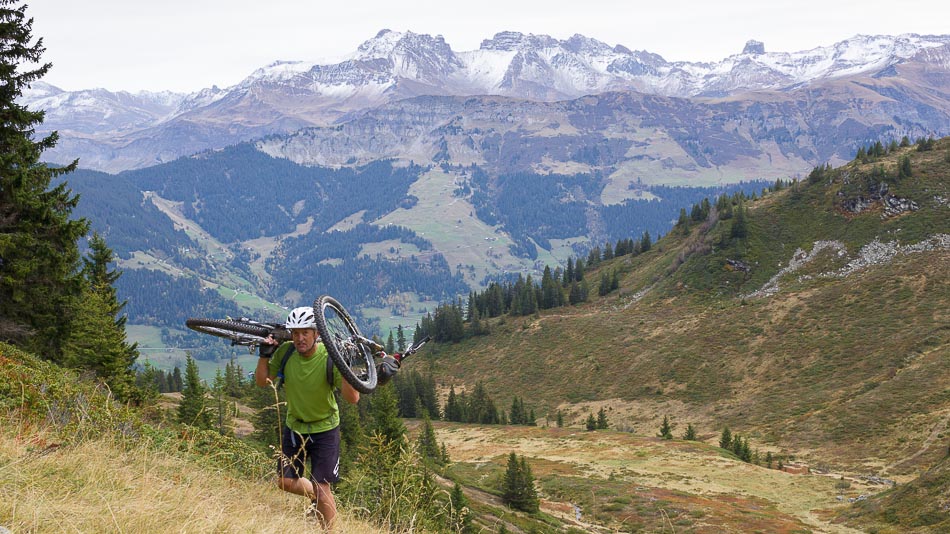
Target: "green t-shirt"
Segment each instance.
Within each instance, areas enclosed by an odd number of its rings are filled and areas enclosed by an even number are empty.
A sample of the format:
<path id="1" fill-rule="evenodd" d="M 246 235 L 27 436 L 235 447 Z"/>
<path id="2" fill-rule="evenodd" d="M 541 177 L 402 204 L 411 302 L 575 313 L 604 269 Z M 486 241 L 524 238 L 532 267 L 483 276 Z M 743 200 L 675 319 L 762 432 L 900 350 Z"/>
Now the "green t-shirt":
<path id="1" fill-rule="evenodd" d="M 284 369 L 284 380 L 283 385 L 287 407 L 286 424 L 290 429 L 302 434 L 318 433 L 330 430 L 338 426 L 340 421 L 339 410 L 333 390 L 340 386 L 342 378 L 337 368 L 333 366 L 333 385 L 327 384 L 327 362 L 329 357 L 324 344 L 318 342 L 314 355 L 309 358 L 303 358 L 296 350 L 289 358 Z M 285 342 L 275 352 L 269 363 L 269 375 L 276 376 L 286 353 L 294 348 L 292 342 Z"/>

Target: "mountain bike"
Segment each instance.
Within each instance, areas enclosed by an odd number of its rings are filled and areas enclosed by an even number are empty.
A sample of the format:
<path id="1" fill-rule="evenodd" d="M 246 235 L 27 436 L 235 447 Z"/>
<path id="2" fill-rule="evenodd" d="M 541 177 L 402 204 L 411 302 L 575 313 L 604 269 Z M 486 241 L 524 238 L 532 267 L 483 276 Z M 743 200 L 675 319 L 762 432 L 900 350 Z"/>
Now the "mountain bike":
<path id="1" fill-rule="evenodd" d="M 324 295 L 317 298 L 313 304 L 316 329 L 332 361 L 346 381 L 361 393 L 372 393 L 377 385 L 377 378 L 375 358 L 387 356 L 384 346 L 363 335 L 344 306 L 331 296 Z M 251 352 L 270 335 L 279 343 L 291 340 L 291 332 L 280 323 L 262 322 L 244 317 L 237 319 L 215 319 L 193 318 L 186 320 L 187 327 L 198 332 L 228 339 L 232 345 L 248 346 Z M 399 362 L 418 351 L 431 338 L 427 336 L 400 353 L 390 355 Z"/>

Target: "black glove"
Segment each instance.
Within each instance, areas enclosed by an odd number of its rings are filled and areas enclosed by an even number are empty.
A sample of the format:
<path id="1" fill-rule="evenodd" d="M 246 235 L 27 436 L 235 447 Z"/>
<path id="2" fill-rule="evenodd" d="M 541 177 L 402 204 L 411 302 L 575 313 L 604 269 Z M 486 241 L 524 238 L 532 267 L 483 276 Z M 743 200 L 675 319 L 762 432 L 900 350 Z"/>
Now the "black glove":
<path id="1" fill-rule="evenodd" d="M 274 353 L 279 346 L 275 344 L 271 344 L 263 343 L 259 345 L 259 356 L 263 358 L 271 358 Z"/>
<path id="2" fill-rule="evenodd" d="M 396 375 L 400 367 L 400 362 L 392 356 L 386 355 L 377 366 L 378 384 L 380 386 L 385 385 L 392 377 Z"/>

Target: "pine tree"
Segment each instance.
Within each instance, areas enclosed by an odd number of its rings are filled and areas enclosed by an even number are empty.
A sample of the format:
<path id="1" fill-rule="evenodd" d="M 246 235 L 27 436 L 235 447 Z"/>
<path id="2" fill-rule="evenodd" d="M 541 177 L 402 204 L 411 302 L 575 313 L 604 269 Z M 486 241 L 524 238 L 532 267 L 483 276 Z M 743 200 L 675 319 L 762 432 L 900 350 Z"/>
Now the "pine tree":
<path id="1" fill-rule="evenodd" d="M 602 272 L 598 286 L 598 295 L 603 297 L 607 295 L 610 291 L 610 281 L 608 277 L 606 272 Z"/>
<path id="2" fill-rule="evenodd" d="M 673 439 L 672 426 L 669 420 L 668 416 L 665 415 L 661 425 L 660 430 L 658 437 L 669 440 Z"/>
<path id="3" fill-rule="evenodd" d="M 282 412 L 279 415 L 277 407 L 278 397 L 275 397 L 275 390 L 269 387 L 261 388 L 255 387 L 250 392 L 246 401 L 250 407 L 255 409 L 251 421 L 254 428 L 251 437 L 261 443 L 266 445 L 279 444 Z M 341 429 L 346 430 L 341 433 L 343 442 L 342 448 L 345 448 L 345 443 L 352 433 L 343 427 L 343 406 L 341 406 Z"/>
<path id="4" fill-rule="evenodd" d="M 387 340 L 385 344 L 385 350 L 388 354 L 392 354 L 396 352 L 396 347 L 394 335 L 391 329 L 390 331 Z"/>
<path id="5" fill-rule="evenodd" d="M 898 178 L 901 179 L 911 177 L 913 173 L 909 156 L 902 156 L 899 161 L 899 167 Z"/>
<path id="6" fill-rule="evenodd" d="M 605 409 L 602 406 L 598 412 L 596 424 L 596 429 L 607 429 L 609 426 L 608 420 Z"/>
<path id="7" fill-rule="evenodd" d="M 690 422 L 687 427 L 683 437 L 684 440 L 693 441 L 698 440 L 696 430 Z"/>
<path id="8" fill-rule="evenodd" d="M 371 434 L 377 434 L 381 436 L 389 443 L 400 443 L 405 439 L 406 427 L 398 416 L 398 403 L 393 388 L 384 387 L 376 389 L 369 399 L 367 431 Z"/>
<path id="9" fill-rule="evenodd" d="M 586 428 L 588 431 L 592 431 L 597 429 L 597 422 L 593 414 L 591 414 L 593 413 L 589 414 L 585 424 Z"/>
<path id="10" fill-rule="evenodd" d="M 360 453 L 360 449 L 365 447 L 367 433 L 360 415 L 360 405 L 344 401 L 340 392 L 336 389 L 335 393 L 340 413 L 341 447 L 340 460 L 340 472 L 349 472 Z M 266 390 L 273 391 L 269 388 L 254 388 Z M 273 402 L 273 394 L 271 394 L 271 402 Z M 278 441 L 271 441 L 266 443 L 275 443 Z M 280 427 L 274 427 L 276 431 Z"/>
<path id="11" fill-rule="evenodd" d="M 732 435 L 729 428 L 725 427 L 723 430 L 719 443 L 719 447 L 727 450 L 731 450 L 732 442 Z"/>
<path id="12" fill-rule="evenodd" d="M 468 404 L 467 412 L 468 414 L 468 422 L 480 424 L 498 424 L 499 420 L 498 412 L 483 383 L 478 381 L 473 390 L 471 399 Z"/>
<path id="13" fill-rule="evenodd" d="M 557 411 L 556 420 L 556 426 L 561 429 L 564 425 L 564 421 L 563 412 L 560 410 Z"/>
<path id="14" fill-rule="evenodd" d="M 114 316 L 108 312 L 112 304 L 101 294 L 87 287 L 81 299 L 77 299 L 70 309 L 72 316 L 81 319 L 76 321 L 68 339 L 63 343 L 63 351 L 68 357 L 62 358 L 62 363 L 71 367 L 93 371 L 97 377 L 106 382 L 116 399 L 123 401 L 139 401 L 142 397 L 135 385 L 135 375 L 133 366 L 137 353 L 131 351 L 125 341 L 125 330 L 116 326 Z"/>
<path id="15" fill-rule="evenodd" d="M 172 372 L 170 387 L 169 392 L 182 392 L 184 385 L 184 383 L 180 367 L 176 365 Z"/>
<path id="16" fill-rule="evenodd" d="M 747 237 L 748 233 L 748 225 L 745 207 L 744 208 L 744 203 L 741 199 L 734 210 L 734 217 L 731 229 L 731 237 L 741 239 Z"/>
<path id="17" fill-rule="evenodd" d="M 397 326 L 397 333 L 396 337 L 397 351 L 401 353 L 407 349 L 407 342 L 404 330 L 401 324 Z"/>
<path id="18" fill-rule="evenodd" d="M 201 381 L 196 361 L 191 357 L 190 353 L 186 353 L 186 367 L 181 402 L 178 409 L 178 422 L 204 429 L 213 429 L 212 410 L 206 397 L 207 389 Z"/>
<path id="19" fill-rule="evenodd" d="M 510 409 L 508 422 L 513 425 L 520 425 L 526 423 L 526 417 L 524 411 L 523 401 L 516 396 L 512 399 L 512 405 Z"/>
<path id="20" fill-rule="evenodd" d="M 81 296 L 83 285 L 79 270 L 80 255 L 77 240 L 89 230 L 86 219 L 71 220 L 70 216 L 79 201 L 64 181 L 51 187 L 53 180 L 76 169 L 77 160 L 62 168 L 51 168 L 40 162 L 41 153 L 56 146 L 58 136 L 55 132 L 37 141 L 32 140 L 36 127 L 44 118 L 43 111 L 31 111 L 16 102 L 24 90 L 47 73 L 52 64 L 40 62 L 44 49 L 41 38 L 32 43 L 32 19 L 26 17 L 26 5 L 16 7 L 13 0 L 0 0 L 0 139 L 0 280 L 0 340 L 12 342 L 58 362 L 71 325 L 69 310 L 73 301 Z M 21 64 L 33 67 L 20 71 Z"/>
<path id="21" fill-rule="evenodd" d="M 674 226 L 684 233 L 687 233 L 689 228 L 689 219 L 685 208 L 681 208 L 677 222 Z"/>
<path id="22" fill-rule="evenodd" d="M 473 532 L 472 515 L 468 505 L 468 500 L 465 496 L 459 483 L 455 482 L 450 495 L 452 526 L 452 532 L 456 532 L 460 534 L 467 534 Z"/>
<path id="23" fill-rule="evenodd" d="M 644 253 L 648 251 L 652 248 L 652 244 L 650 235 L 648 231 L 645 231 L 641 238 L 640 243 L 640 251 Z"/>
<path id="24" fill-rule="evenodd" d="M 113 285 L 121 275 L 121 271 L 111 270 L 109 266 L 113 261 L 113 252 L 96 232 L 90 240 L 90 253 L 83 261 L 84 265 L 82 273 L 86 283 L 83 289 L 83 297 L 75 303 L 71 315 L 74 319 L 74 326 L 69 338 L 65 343 L 63 363 L 70 366 L 94 371 L 97 376 L 106 382 L 117 399 L 121 401 L 140 401 L 145 394 L 136 387 L 135 361 L 138 357 L 137 344 L 127 344 L 125 326 L 126 316 L 120 314 L 126 303 L 118 301 L 116 290 Z"/>
<path id="25" fill-rule="evenodd" d="M 431 421 L 427 414 L 423 416 L 423 427 L 418 439 L 418 446 L 419 452 L 423 459 L 437 463 L 441 463 L 441 453 Z"/>
<path id="26" fill-rule="evenodd" d="M 220 435 L 233 435 L 233 418 L 231 410 L 231 404 L 228 402 L 226 394 L 226 385 L 225 376 L 219 367 L 216 371 L 211 391 L 213 399 L 214 421 L 214 426 Z"/>
<path id="27" fill-rule="evenodd" d="M 515 509 L 530 513 L 538 512 L 539 508 L 539 499 L 534 484 L 534 478 L 524 456 L 519 460 L 513 451 L 509 456 L 503 482 L 502 497 L 505 503 Z"/>

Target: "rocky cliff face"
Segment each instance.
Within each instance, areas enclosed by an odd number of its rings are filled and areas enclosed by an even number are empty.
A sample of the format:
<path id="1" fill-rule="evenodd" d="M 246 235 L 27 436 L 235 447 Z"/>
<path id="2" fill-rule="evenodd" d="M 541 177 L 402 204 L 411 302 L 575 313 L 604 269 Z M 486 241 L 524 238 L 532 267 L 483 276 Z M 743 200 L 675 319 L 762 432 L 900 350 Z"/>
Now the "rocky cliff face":
<path id="1" fill-rule="evenodd" d="M 457 53 L 440 37 L 384 30 L 360 46 L 350 59 L 334 65 L 279 62 L 259 69 L 235 87 L 207 89 L 192 95 L 111 93 L 101 90 L 67 93 L 47 85 L 24 96 L 24 104 L 47 110 L 46 130 L 60 130 L 63 142 L 45 156 L 56 163 L 79 158 L 83 167 L 114 171 L 151 165 L 203 150 L 274 134 L 290 134 L 308 126 L 319 129 L 304 135 L 325 144 L 305 154 L 297 137 L 263 143 L 275 155 L 283 152 L 273 147 L 283 143 L 300 161 L 361 161 L 382 157 L 450 161 L 493 161 L 498 168 L 507 168 L 496 154 L 517 137 L 532 148 L 568 140 L 586 147 L 562 148 L 569 156 L 552 155 L 554 161 L 598 166 L 603 157 L 593 157 L 584 139 L 627 139 L 653 147 L 632 156 L 665 161 L 660 167 L 736 167 L 742 173 L 744 158 L 781 163 L 766 175 L 799 170 L 837 156 L 848 156 L 853 146 L 888 135 L 949 134 L 947 85 L 950 80 L 950 36 L 858 36 L 829 47 L 794 53 L 767 52 L 764 43 L 750 41 L 742 52 L 716 63 L 672 63 L 655 54 L 613 46 L 580 35 L 564 40 L 505 31 L 483 42 L 478 50 Z M 485 106 L 501 119 L 458 138 L 425 129 L 426 120 L 457 133 L 483 120 Z M 332 141 L 335 123 L 348 132 L 374 131 L 378 138 Z M 573 107 L 593 114 L 591 118 L 566 119 Z M 513 165 L 539 165 L 540 160 L 529 155 Z M 748 169 L 752 174 L 764 172 L 758 162 Z M 658 130 L 648 137 L 645 132 L 654 125 Z"/>
<path id="2" fill-rule="evenodd" d="M 265 153 L 308 165 L 360 165 L 379 157 L 407 159 L 419 163 L 477 164 L 498 173 L 528 170 L 539 172 L 602 172 L 621 185 L 638 180 L 702 183 L 745 180 L 770 176 L 802 176 L 818 163 L 850 160 L 856 148 L 876 139 L 927 136 L 950 125 L 950 100 L 927 97 L 933 105 L 921 105 L 920 88 L 897 79 L 855 77 L 786 92 L 713 99 L 679 99 L 619 91 L 558 102 L 540 102 L 497 97 L 421 97 L 399 101 L 366 112 L 358 118 L 333 127 L 310 127 L 291 135 L 271 137 L 257 143 Z"/>

